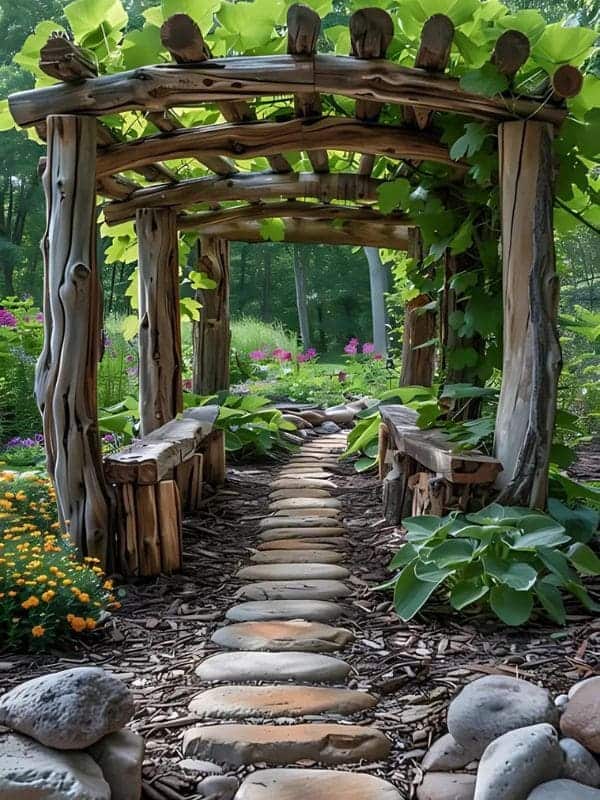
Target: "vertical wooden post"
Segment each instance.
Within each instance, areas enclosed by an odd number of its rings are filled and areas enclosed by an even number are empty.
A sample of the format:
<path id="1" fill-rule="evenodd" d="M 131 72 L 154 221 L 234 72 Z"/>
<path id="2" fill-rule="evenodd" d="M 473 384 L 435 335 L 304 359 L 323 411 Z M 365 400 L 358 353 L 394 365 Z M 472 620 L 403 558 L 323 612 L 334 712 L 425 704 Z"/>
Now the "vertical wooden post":
<path id="1" fill-rule="evenodd" d="M 174 210 L 163 208 L 138 209 L 136 217 L 139 255 L 139 310 L 140 318 L 139 341 L 140 411 L 142 433 L 146 435 L 174 418 L 183 409 L 182 392 L 182 365 L 179 297 L 179 280 L 176 214 Z"/>
<path id="2" fill-rule="evenodd" d="M 424 306 L 431 302 L 431 298 L 423 294 L 405 303 L 404 329 L 402 351 L 402 365 L 400 381 L 400 385 L 405 386 L 411 385 L 430 386 L 433 382 L 435 351 L 435 346 L 419 347 L 436 336 L 436 313 L 431 311 L 423 311 Z M 419 262 L 423 261 L 423 247 L 419 230 L 412 227 L 409 231 L 409 256 Z"/>
<path id="3" fill-rule="evenodd" d="M 548 470 L 555 416 L 558 380 L 562 362 L 557 326 L 558 290 L 553 235 L 553 179 L 552 130 L 548 124 L 529 121 L 501 123 L 499 130 L 502 226 L 504 324 L 503 379 L 496 424 L 495 446 L 497 458 L 504 464 L 497 483 L 501 490 L 499 500 L 504 503 L 544 508 L 547 498 Z"/>
<path id="4" fill-rule="evenodd" d="M 230 292 L 229 261 L 229 243 L 217 237 L 203 235 L 200 239 L 200 249 L 199 270 L 205 273 L 217 283 L 216 289 L 199 291 L 199 299 L 202 304 L 200 320 L 194 324 L 194 363 L 193 390 L 196 394 L 207 395 L 229 388 L 229 364 L 231 335 L 230 328 L 229 296 Z"/>
<path id="5" fill-rule="evenodd" d="M 96 195 L 95 186 L 96 124 L 93 118 L 70 115 L 56 115 L 47 118 L 47 139 L 48 155 L 43 179 L 47 206 L 47 225 L 42 244 L 45 269 L 44 308 L 45 342 L 37 365 L 35 391 L 43 422 L 49 472 L 55 485 L 60 517 L 67 524 L 70 535 L 81 556 L 93 556 L 106 563 L 109 540 L 109 513 L 108 492 L 104 481 L 97 421 L 97 364 L 100 352 L 101 294 L 96 262 Z"/>

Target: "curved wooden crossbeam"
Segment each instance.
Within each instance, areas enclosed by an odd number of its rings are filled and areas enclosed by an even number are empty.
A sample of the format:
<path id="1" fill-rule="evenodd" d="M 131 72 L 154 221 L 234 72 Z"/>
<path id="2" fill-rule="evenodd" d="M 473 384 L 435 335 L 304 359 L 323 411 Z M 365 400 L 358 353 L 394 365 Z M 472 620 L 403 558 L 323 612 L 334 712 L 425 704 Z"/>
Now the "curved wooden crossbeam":
<path id="1" fill-rule="evenodd" d="M 350 173 L 336 173 L 318 174 L 310 172 L 283 174 L 268 172 L 241 173 L 225 178 L 205 177 L 145 188 L 122 195 L 124 202 L 113 202 L 104 206 L 105 221 L 110 225 L 133 219 L 137 210 L 141 208 L 173 206 L 180 209 L 204 202 L 243 201 L 253 202 L 291 198 L 313 198 L 325 203 L 332 200 L 362 202 L 374 202 L 378 199 L 377 191 L 384 181 Z"/>
<path id="2" fill-rule="evenodd" d="M 20 126 L 31 126 L 44 120 L 48 113 L 60 114 L 77 113 L 99 116 L 130 110 L 159 111 L 172 107 L 276 95 L 313 92 L 336 94 L 356 99 L 396 104 L 405 104 L 500 121 L 523 117 L 560 124 L 567 110 L 541 104 L 531 98 L 487 97 L 462 91 L 457 79 L 433 76 L 419 69 L 402 67 L 383 60 L 364 61 L 350 57 L 319 55 L 309 58 L 286 55 L 216 58 L 192 66 L 151 66 L 116 74 L 85 80 L 77 84 L 61 84 L 12 94 L 8 101 L 14 119 Z"/>
<path id="3" fill-rule="evenodd" d="M 450 158 L 447 147 L 442 145 L 434 138 L 425 134 L 416 134 L 398 127 L 368 124 L 348 118 L 328 117 L 316 121 L 297 119 L 285 122 L 262 122 L 239 124 L 224 124 L 177 130 L 167 135 L 156 135 L 130 142 L 111 145 L 99 151 L 97 162 L 97 175 L 101 177 L 132 169 L 164 158 L 173 159 L 202 155 L 223 155 L 243 160 L 285 151 L 312 150 L 318 147 L 376 154 L 398 159 L 428 160 L 456 166 L 456 162 Z"/>

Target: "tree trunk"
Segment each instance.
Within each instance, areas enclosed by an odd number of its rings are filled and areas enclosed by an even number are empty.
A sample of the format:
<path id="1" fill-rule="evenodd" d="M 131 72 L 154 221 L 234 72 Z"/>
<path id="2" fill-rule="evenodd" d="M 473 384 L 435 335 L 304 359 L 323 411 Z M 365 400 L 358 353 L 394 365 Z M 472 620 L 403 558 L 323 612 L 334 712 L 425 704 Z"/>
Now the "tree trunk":
<path id="1" fill-rule="evenodd" d="M 372 316 L 373 340 L 376 352 L 384 356 L 387 354 L 387 313 L 385 296 L 389 288 L 388 283 L 388 273 L 386 268 L 382 263 L 378 248 L 365 247 L 364 250 L 369 266 L 370 292 Z"/>
<path id="2" fill-rule="evenodd" d="M 402 348 L 402 367 L 400 381 L 400 385 L 405 386 L 409 385 L 432 386 L 435 363 L 435 345 L 430 345 L 425 347 L 421 346 L 436 336 L 436 313 L 432 311 L 423 311 L 424 306 L 428 305 L 432 300 L 429 296 L 422 294 L 406 303 L 405 309 L 403 343 Z M 418 229 L 413 228 L 409 229 L 409 255 L 419 263 L 423 261 L 422 242 Z"/>
<path id="3" fill-rule="evenodd" d="M 56 488 L 60 520 L 68 525 L 69 534 L 80 555 L 99 558 L 105 565 L 109 553 L 109 511 L 108 494 L 104 479 L 97 420 L 97 366 L 100 350 L 101 306 L 96 260 L 96 202 L 95 184 L 96 124 L 92 117 L 64 116 L 49 116 L 47 128 L 48 155 L 43 178 L 47 205 L 47 225 L 42 245 L 45 269 L 44 304 L 45 341 L 37 366 L 35 392 L 43 420 L 48 470 Z"/>
<path id="4" fill-rule="evenodd" d="M 544 123 L 518 121 L 500 124 L 499 131 L 502 210 L 504 323 L 503 378 L 496 424 L 495 444 L 497 457 L 505 468 L 496 482 L 501 489 L 500 502 L 543 509 L 547 503 L 548 471 L 555 415 L 558 383 L 562 362 L 557 326 L 558 290 L 553 235 L 553 178 L 552 129 Z"/>
<path id="5" fill-rule="evenodd" d="M 179 277 L 176 214 L 173 209 L 139 209 L 136 218 L 139 254 L 139 317 L 140 321 L 139 340 L 140 411 L 142 433 L 146 435 L 173 419 L 183 409 L 182 384 L 181 327 L 179 304 Z"/>
<path id="6" fill-rule="evenodd" d="M 200 320 L 194 323 L 194 363 L 193 392 L 202 395 L 209 395 L 219 391 L 229 389 L 229 366 L 231 335 L 229 302 L 230 288 L 229 253 L 229 242 L 215 237 L 200 237 L 200 270 L 205 273 L 217 283 L 216 289 L 200 290 L 198 298 L 202 305 Z"/>
<path id="7" fill-rule="evenodd" d="M 271 303 L 272 283 L 272 250 L 270 246 L 264 246 L 262 249 L 264 260 L 263 288 L 262 299 L 262 317 L 264 321 L 270 322 L 272 319 L 272 307 Z"/>
<path id="8" fill-rule="evenodd" d="M 294 274 L 295 280 L 296 302 L 297 306 L 300 335 L 304 349 L 311 347 L 309 319 L 306 292 L 306 278 L 304 264 L 299 247 L 294 244 L 293 251 Z"/>

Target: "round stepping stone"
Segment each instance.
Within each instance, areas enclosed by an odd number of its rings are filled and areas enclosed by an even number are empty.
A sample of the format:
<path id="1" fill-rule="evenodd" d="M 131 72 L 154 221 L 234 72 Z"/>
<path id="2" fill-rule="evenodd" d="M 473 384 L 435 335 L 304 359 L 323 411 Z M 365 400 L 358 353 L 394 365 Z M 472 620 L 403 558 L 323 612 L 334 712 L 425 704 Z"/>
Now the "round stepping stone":
<path id="1" fill-rule="evenodd" d="M 236 592 L 236 597 L 245 600 L 281 600 L 294 599 L 333 600 L 348 596 L 351 592 L 350 588 L 338 580 L 313 580 L 311 581 L 264 581 L 251 583 L 243 587 Z"/>
<path id="2" fill-rule="evenodd" d="M 237 572 L 237 577 L 243 580 L 267 581 L 308 580 L 342 580 L 350 576 L 349 570 L 334 564 L 320 563 L 279 563 L 277 564 L 259 564 L 243 568 Z"/>
<path id="3" fill-rule="evenodd" d="M 337 547 L 343 547 L 348 545 L 348 541 L 344 538 L 340 537 L 330 537 L 328 538 L 300 539 L 282 539 L 264 542 L 258 545 L 258 551 L 287 550 L 312 550 L 318 547 L 319 551 L 333 550 Z"/>
<path id="4" fill-rule="evenodd" d="M 269 764 L 289 764 L 306 758 L 326 764 L 354 763 L 361 760 L 374 761 L 386 758 L 390 751 L 390 743 L 383 733 L 375 728 L 362 726 L 316 723 L 318 724 L 272 725 L 226 724 L 194 727 L 184 731 L 183 750 L 185 756 L 196 756 L 223 764 L 237 766 L 262 762 Z"/>
<path id="5" fill-rule="evenodd" d="M 267 530 L 275 528 L 314 527 L 332 527 L 332 522 L 328 519 L 317 519 L 307 516 L 301 515 L 299 516 L 289 516 L 284 518 L 273 516 L 263 518 L 259 523 L 261 530 Z"/>
<path id="6" fill-rule="evenodd" d="M 284 488 L 280 489 L 276 489 L 269 494 L 270 501 L 285 500 L 295 498 L 307 498 L 311 499 L 320 498 L 330 498 L 331 494 L 328 490 L 319 488 Z"/>
<path id="7" fill-rule="evenodd" d="M 321 687 L 307 687 L 283 685 L 274 686 L 222 686 L 209 689 L 194 697 L 189 705 L 189 711 L 200 717 L 210 718 L 233 719 L 287 717 L 298 717 L 328 713 L 341 715 L 357 713 L 375 706 L 377 702 L 373 696 L 365 692 Z"/>
<path id="8" fill-rule="evenodd" d="M 325 498 L 317 498 L 299 497 L 297 498 L 286 498 L 274 501 L 269 504 L 269 508 L 276 511 L 287 509 L 309 509 L 323 509 L 327 508 L 332 509 L 339 509 L 343 506 L 339 499 L 329 497 Z"/>
<path id="9" fill-rule="evenodd" d="M 217 654 L 204 660 L 195 670 L 197 676 L 203 681 L 212 682 L 291 680 L 297 682 L 340 683 L 346 678 L 351 669 L 349 664 L 337 658 L 331 656 L 301 652 L 266 653 L 250 651 L 242 652 L 237 651 Z"/>
<path id="10" fill-rule="evenodd" d="M 302 478 L 298 479 L 278 478 L 271 483 L 271 488 L 275 490 L 292 489 L 320 489 L 325 490 L 330 489 L 332 490 L 338 488 L 332 481 L 316 478 Z"/>
<path id="11" fill-rule="evenodd" d="M 332 550 L 303 549 L 289 550 L 277 550 L 266 552 L 259 552 L 252 556 L 251 561 L 257 564 L 281 564 L 302 563 L 325 564 L 337 564 L 344 560 L 345 556 Z"/>
<path id="12" fill-rule="evenodd" d="M 281 600 L 277 601 L 251 601 L 239 604 L 229 609 L 226 613 L 226 618 L 232 621 L 239 622 L 267 620 L 279 620 L 300 619 L 327 622 L 338 618 L 344 614 L 344 609 L 335 603 L 326 601 L 296 600 Z"/>
<path id="13" fill-rule="evenodd" d="M 379 778 L 366 774 L 328 770 L 302 769 L 273 769 L 256 771 L 246 778 L 236 795 L 235 800 L 311 800 L 332 800 L 332 798 L 343 798 L 343 800 L 402 800 L 402 795 L 389 783 Z"/>
<path id="14" fill-rule="evenodd" d="M 347 533 L 346 529 L 340 526 L 326 526 L 322 527 L 289 527 L 279 527 L 264 531 L 259 534 L 260 541 L 272 541 L 284 538 L 292 539 L 297 538 L 301 539 L 326 538 L 332 537 L 337 539 Z"/>
<path id="15" fill-rule="evenodd" d="M 285 651 L 304 652 L 335 652 L 353 640 L 353 634 L 348 630 L 321 623 L 295 619 L 287 621 L 280 620 L 233 623 L 217 630 L 211 638 L 214 643 L 231 649 L 252 651 L 261 650 L 279 652 Z"/>

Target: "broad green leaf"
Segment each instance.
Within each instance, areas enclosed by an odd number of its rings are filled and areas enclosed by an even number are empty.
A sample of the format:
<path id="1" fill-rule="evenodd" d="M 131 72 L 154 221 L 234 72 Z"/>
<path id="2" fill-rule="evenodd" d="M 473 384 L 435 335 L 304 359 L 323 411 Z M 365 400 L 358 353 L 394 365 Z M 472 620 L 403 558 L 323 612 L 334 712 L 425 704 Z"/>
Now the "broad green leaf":
<path id="1" fill-rule="evenodd" d="M 190 271 L 188 276 L 192 287 L 195 290 L 211 290 L 216 289 L 218 285 L 216 281 L 209 276 L 206 272 Z"/>
<path id="2" fill-rule="evenodd" d="M 365 472 L 375 467 L 377 463 L 377 459 L 365 456 L 360 458 L 355 462 L 354 467 L 356 471 L 360 473 Z"/>
<path id="3" fill-rule="evenodd" d="M 600 612 L 600 604 L 596 603 L 590 596 L 587 591 L 586 588 L 577 581 L 569 581 L 566 585 L 566 589 L 574 596 L 576 597 L 585 608 L 596 613 Z"/>
<path id="4" fill-rule="evenodd" d="M 15 124 L 9 109 L 8 102 L 7 98 L 0 101 L 0 132 L 6 131 L 14 128 Z"/>
<path id="5" fill-rule="evenodd" d="M 410 182 L 406 178 L 401 178 L 396 180 L 382 184 L 377 191 L 380 211 L 384 214 L 388 214 L 399 208 L 405 210 L 409 203 L 409 197 L 412 190 Z"/>
<path id="6" fill-rule="evenodd" d="M 188 317 L 190 320 L 195 321 L 199 319 L 202 306 L 198 301 L 190 297 L 180 297 L 180 306 L 182 314 Z"/>
<path id="7" fill-rule="evenodd" d="M 471 522 L 479 524 L 495 524 L 518 525 L 525 516 L 530 516 L 532 512 L 529 508 L 525 507 L 505 506 L 493 503 L 476 512 L 467 514 L 466 519 Z"/>
<path id="8" fill-rule="evenodd" d="M 127 69 L 132 69 L 146 65 L 158 63 L 160 59 L 160 54 L 165 50 L 161 42 L 159 28 L 153 25 L 145 24 L 142 30 L 135 30 L 131 31 L 125 36 L 121 45 L 123 56 L 123 66 Z"/>
<path id="9" fill-rule="evenodd" d="M 435 583 L 437 585 L 455 572 L 454 567 L 447 567 L 441 568 L 431 561 L 426 561 L 419 559 L 413 563 L 415 575 L 417 579 Z M 429 558 L 429 552 L 426 557 Z"/>
<path id="10" fill-rule="evenodd" d="M 535 589 L 538 599 L 541 604 L 550 618 L 559 624 L 564 625 L 566 621 L 566 612 L 560 590 L 548 580 L 543 579 L 537 582 Z"/>
<path id="11" fill-rule="evenodd" d="M 503 584 L 517 591 L 527 591 L 533 587 L 537 579 L 537 573 L 535 569 L 527 563 L 521 562 L 516 562 L 499 558 L 492 555 L 487 555 L 483 557 L 483 563 L 486 573 L 490 575 Z"/>
<path id="12" fill-rule="evenodd" d="M 433 562 L 440 568 L 462 564 L 468 562 L 472 559 L 475 548 L 473 543 L 466 539 L 455 539 L 448 540 L 433 548 L 429 554 L 429 559 Z"/>
<path id="13" fill-rule="evenodd" d="M 461 580 L 455 584 L 450 593 L 450 602 L 453 608 L 459 611 L 483 598 L 489 591 L 489 587 L 481 582 L 474 580 Z"/>
<path id="14" fill-rule="evenodd" d="M 567 557 L 579 573 L 590 576 L 595 576 L 600 575 L 600 559 L 596 553 L 587 545 L 578 542 L 570 547 L 567 553 Z"/>
<path id="15" fill-rule="evenodd" d="M 418 556 L 418 552 L 413 545 L 405 543 L 395 555 L 388 568 L 391 569 L 395 569 L 402 567 L 411 562 Z"/>
<path id="16" fill-rule="evenodd" d="M 113 31 L 117 32 L 124 29 L 128 20 L 128 16 L 120 0 L 75 0 L 65 7 L 64 12 L 77 42 L 84 47 L 96 47 Z"/>
<path id="17" fill-rule="evenodd" d="M 474 229 L 472 219 L 468 216 L 463 222 L 456 233 L 452 238 L 450 242 L 450 250 L 452 255 L 459 255 L 469 249 L 473 241 L 473 231 Z"/>
<path id="18" fill-rule="evenodd" d="M 463 90 L 467 92 L 492 97 L 508 89 L 508 79 L 491 63 L 487 63 L 478 69 L 472 70 L 466 73 L 460 80 L 460 85 Z"/>
<path id="19" fill-rule="evenodd" d="M 493 587 L 490 593 L 490 606 L 496 615 L 506 624 L 512 626 L 516 626 L 524 624 L 529 618 L 533 609 L 533 598 L 531 592 L 521 591 L 517 591 L 505 585 L 498 585 Z"/>
<path id="20" fill-rule="evenodd" d="M 428 539 L 442 527 L 445 521 L 443 518 L 431 515 L 421 515 L 417 516 L 404 518 L 402 523 L 408 534 L 409 539 L 413 539 L 420 541 Z"/>
<path id="21" fill-rule="evenodd" d="M 532 515 L 524 517 L 518 525 L 525 533 L 516 540 L 512 547 L 517 550 L 535 550 L 539 547 L 554 548 L 570 541 L 570 537 L 565 532 L 565 528 L 550 517 L 543 515 L 532 514 Z"/>
<path id="22" fill-rule="evenodd" d="M 573 510 L 555 498 L 549 498 L 548 503 L 548 510 L 552 517 L 563 525 L 568 535 L 573 539 L 579 542 L 587 543 L 592 539 L 596 532 L 600 523 L 600 516 L 597 511 L 580 505 Z"/>
<path id="23" fill-rule="evenodd" d="M 225 447 L 227 451 L 233 452 L 242 449 L 243 445 L 243 442 L 239 435 L 231 430 L 227 429 L 225 432 Z"/>
<path id="24" fill-rule="evenodd" d="M 487 127 L 484 123 L 474 122 L 464 124 L 465 132 L 460 138 L 455 141 L 450 150 L 450 157 L 455 160 L 459 160 L 466 156 L 470 157 L 480 150 L 489 132 Z"/>
<path id="25" fill-rule="evenodd" d="M 565 584 L 572 581 L 577 581 L 577 575 L 571 568 L 566 557 L 561 551 L 540 547 L 537 554 L 547 568 L 552 573 Z"/>
<path id="26" fill-rule="evenodd" d="M 416 577 L 413 564 L 406 566 L 396 581 L 394 593 L 394 605 L 397 613 L 401 619 L 405 622 L 413 618 L 424 605 L 436 589 L 439 584 L 432 582 L 421 580 Z"/>
<path id="27" fill-rule="evenodd" d="M 213 26 L 213 19 L 214 15 L 220 8 L 222 3 L 221 0 L 202 0 L 202 3 L 197 0 L 162 0 L 162 15 L 165 20 L 171 16 L 178 13 L 184 13 L 191 17 L 198 25 L 203 34 L 207 34 Z"/>
<path id="28" fill-rule="evenodd" d="M 139 328 L 139 319 L 137 315 L 128 315 L 122 320 L 121 331 L 124 337 L 127 341 L 131 341 L 138 334 Z"/>
<path id="29" fill-rule="evenodd" d="M 280 242 L 285 239 L 285 226 L 284 221 L 280 218 L 273 218 L 271 219 L 266 219 L 261 221 L 260 228 L 261 237 L 266 241 Z"/>
<path id="30" fill-rule="evenodd" d="M 590 54 L 598 35 L 597 31 L 582 27 L 567 27 L 557 22 L 546 26 L 544 30 L 532 49 L 532 58 L 551 73 L 556 66 L 567 63 L 576 66 L 581 66 L 585 60 Z"/>

